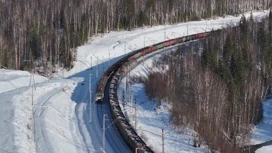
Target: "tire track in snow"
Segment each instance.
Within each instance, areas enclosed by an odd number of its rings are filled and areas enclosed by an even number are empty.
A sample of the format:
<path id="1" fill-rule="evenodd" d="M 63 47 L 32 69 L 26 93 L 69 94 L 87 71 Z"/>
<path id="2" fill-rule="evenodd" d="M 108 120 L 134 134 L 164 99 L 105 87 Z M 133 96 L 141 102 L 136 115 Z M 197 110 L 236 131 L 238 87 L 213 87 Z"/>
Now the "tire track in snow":
<path id="1" fill-rule="evenodd" d="M 87 153 L 91 153 L 90 152 L 88 148 L 88 145 L 86 141 L 87 138 L 86 137 L 84 134 L 82 125 L 83 124 L 85 125 L 87 123 L 84 123 L 84 120 L 82 121 L 83 113 L 85 112 L 82 112 L 82 108 L 84 108 L 84 104 L 83 106 L 82 103 L 80 103 L 76 105 L 75 110 L 76 117 L 78 121 L 77 123 L 78 125 L 79 132 L 83 140 L 84 146 L 85 144 L 85 151 L 86 149 Z"/>
<path id="2" fill-rule="evenodd" d="M 39 97 L 36 101 L 42 101 L 42 102 L 35 105 L 34 108 L 34 120 L 35 128 L 34 130 L 36 131 L 34 137 L 35 142 L 36 150 L 37 153 L 46 151 L 41 147 L 47 148 L 46 149 L 49 153 L 53 153 L 53 151 L 52 146 L 50 149 L 50 142 L 51 141 L 47 140 L 45 127 L 42 117 L 44 111 L 45 105 L 49 102 L 50 98 L 57 94 L 60 90 L 61 92 L 62 87 L 58 87 L 57 89 L 54 89 Z M 44 141 L 44 147 L 42 141 Z M 40 131 L 38 130 L 39 128 L 40 130 Z"/>
<path id="3" fill-rule="evenodd" d="M 84 134 L 84 130 L 85 130 L 89 133 L 88 129 L 86 124 L 87 124 L 84 119 L 84 113 L 86 113 L 86 109 L 83 109 L 88 105 L 84 104 L 87 103 L 89 101 L 87 96 L 88 92 L 88 85 L 86 82 L 82 87 L 79 83 L 78 86 L 81 86 L 80 89 L 77 93 L 77 100 L 80 102 L 75 105 L 75 111 L 74 111 L 76 116 L 78 128 L 84 144 L 85 146 L 85 151 L 86 149 L 87 153 L 90 153 L 90 151 L 88 147 L 87 138 L 90 135 L 86 135 Z M 85 78 L 84 78 L 85 80 L 87 79 Z M 82 129 L 85 128 L 87 129 Z M 87 82 L 89 81 L 85 81 Z M 84 126 L 86 127 L 83 127 Z"/>

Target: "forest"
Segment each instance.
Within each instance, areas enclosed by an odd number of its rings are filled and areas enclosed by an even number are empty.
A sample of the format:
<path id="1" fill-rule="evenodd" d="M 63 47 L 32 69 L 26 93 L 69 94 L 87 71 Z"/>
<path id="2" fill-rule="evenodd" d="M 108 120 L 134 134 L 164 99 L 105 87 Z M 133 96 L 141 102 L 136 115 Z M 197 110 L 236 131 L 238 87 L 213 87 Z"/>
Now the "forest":
<path id="1" fill-rule="evenodd" d="M 271 0 L 176 0 L 83 0 L 2 0 L 0 3 L 0 67 L 5 68 L 27 70 L 34 70 L 43 75 L 50 73 L 60 67 L 71 68 L 76 57 L 76 50 L 77 46 L 84 44 L 90 37 L 99 33 L 106 33 L 115 30 L 130 30 L 137 27 L 146 26 L 152 26 L 162 24 L 171 24 L 193 20 L 198 20 L 215 16 L 234 15 L 247 11 L 267 9 L 271 6 Z"/>
<path id="2" fill-rule="evenodd" d="M 176 127 L 189 127 L 195 130 L 198 134 L 198 139 L 195 140 L 195 147 L 205 143 L 213 150 L 226 153 L 238 153 L 243 152 L 243 146 L 247 144 L 249 134 L 253 126 L 262 120 L 262 102 L 271 91 L 272 83 L 272 15 L 270 10 L 269 17 L 265 18 L 260 22 L 255 22 L 252 17 L 247 20 L 243 15 L 237 27 L 229 27 L 225 29 L 214 31 L 206 38 L 201 41 L 203 50 L 199 50 L 199 46 L 194 46 L 183 48 L 179 48 L 177 51 L 161 56 L 159 60 L 154 61 L 153 65 L 162 71 L 151 72 L 147 78 L 141 78 L 148 96 L 151 99 L 155 99 L 159 103 L 162 101 L 167 101 L 172 105 L 171 114 L 171 122 Z"/>

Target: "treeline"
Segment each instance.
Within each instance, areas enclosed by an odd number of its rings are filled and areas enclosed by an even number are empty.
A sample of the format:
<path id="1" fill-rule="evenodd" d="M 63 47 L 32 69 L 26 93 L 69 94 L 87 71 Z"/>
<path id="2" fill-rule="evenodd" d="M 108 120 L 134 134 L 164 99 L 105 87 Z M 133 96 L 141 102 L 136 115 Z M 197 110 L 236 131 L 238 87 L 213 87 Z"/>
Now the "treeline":
<path id="1" fill-rule="evenodd" d="M 98 33 L 108 32 L 112 30 L 127 29 L 129 30 L 133 28 L 145 25 L 170 24 L 179 22 L 207 18 L 216 15 L 235 14 L 252 10 L 265 9 L 269 8 L 271 4 L 271 0 L 235 0 L 161 0 L 92 0 L 2 0 L 0 3 L 0 67 L 6 67 L 16 69 L 23 69 L 42 68 L 41 72 L 45 73 L 54 69 L 58 65 L 63 65 L 67 68 L 72 67 L 73 60 L 75 59 L 75 48 L 85 42 L 91 36 Z"/>
<path id="2" fill-rule="evenodd" d="M 182 49 L 164 56 L 153 64 L 164 71 L 160 72 L 154 72 L 149 75 L 148 79 L 144 81 L 145 87 L 149 98 L 155 98 L 159 101 L 163 100 L 170 102 L 172 106 L 171 113 L 171 121 L 176 127 L 188 126 L 194 129 L 199 135 L 200 140 L 196 140 L 194 145 L 198 146 L 203 139 L 208 144 L 211 149 L 226 153 L 235 153 L 242 152 L 241 148 L 248 140 L 249 133 L 253 126 L 262 120 L 262 102 L 269 91 L 271 87 L 272 75 L 272 14 L 270 11 L 270 15 L 261 22 L 254 22 L 252 17 L 247 21 L 244 16 L 241 19 L 239 26 L 212 32 L 210 36 L 201 41 L 203 48 L 200 56 L 198 50 L 199 46 Z"/>

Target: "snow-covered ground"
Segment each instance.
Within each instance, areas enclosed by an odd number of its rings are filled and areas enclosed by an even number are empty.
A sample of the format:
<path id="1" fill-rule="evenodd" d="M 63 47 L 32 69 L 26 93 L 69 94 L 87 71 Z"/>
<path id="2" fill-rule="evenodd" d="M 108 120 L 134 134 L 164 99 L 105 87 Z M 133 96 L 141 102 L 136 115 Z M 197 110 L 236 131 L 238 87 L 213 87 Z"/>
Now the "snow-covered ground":
<path id="1" fill-rule="evenodd" d="M 160 69 L 154 69 L 151 63 L 161 55 L 155 55 L 133 69 L 130 73 L 130 77 L 123 78 L 118 88 L 118 95 L 121 107 L 125 115 L 130 121 L 130 123 L 147 144 L 149 146 L 156 152 L 162 152 L 162 129 L 164 129 L 164 152 L 187 153 L 199 153 L 208 152 L 208 148 L 204 146 L 197 148 L 193 147 L 193 141 L 195 137 L 195 132 L 187 128 L 177 129 L 173 127 L 170 122 L 170 110 L 172 106 L 165 102 L 159 105 L 153 100 L 149 100 L 145 92 L 144 84 L 135 82 L 127 89 L 131 94 L 131 98 L 129 101 L 127 96 L 123 100 L 123 95 L 126 88 L 126 82 L 133 82 L 129 78 L 136 76 L 146 77 L 150 71 L 156 71 Z M 136 129 L 135 126 L 135 113 L 136 115 Z M 135 111 L 135 101 L 136 103 L 136 114 Z"/>
<path id="2" fill-rule="evenodd" d="M 35 76 L 34 77 L 35 84 L 36 83 L 42 82 L 47 80 L 47 78 L 37 75 L 32 75 L 28 72 L 24 71 L 16 71 L 12 70 L 0 69 L 0 93 L 9 91 L 10 90 L 14 90 L 14 89 L 22 87 L 31 85 L 30 81 L 31 77 Z"/>
<path id="3" fill-rule="evenodd" d="M 74 108 L 76 104 L 70 99 L 77 82 L 71 79 L 55 80 L 49 80 L 40 76 L 34 75 L 34 79 L 28 72 L 8 70 L 1 70 L 0 73 L 6 77 L 0 78 L 4 85 L 1 85 L 0 101 L 0 118 L 1 122 L 0 127 L 0 136 L 1 134 L 0 143 L 0 152 L 18 152 L 23 153 L 46 152 L 75 152 L 83 148 L 77 136 L 77 118 L 75 117 Z"/>
<path id="4" fill-rule="evenodd" d="M 268 153 L 272 152 L 272 99 L 269 99 L 265 101 L 263 105 L 264 117 L 262 122 L 253 129 L 251 141 L 250 143 L 253 145 L 265 143 L 270 141 L 270 143 L 269 143 L 256 151 L 256 153 Z"/>
<path id="5" fill-rule="evenodd" d="M 0 69 L 0 122 L 0 153 L 13 152 L 25 153 L 66 152 L 72 153 L 79 152 L 100 152 L 102 144 L 101 139 L 101 128 L 97 125 L 97 121 L 94 116 L 93 124 L 89 124 L 90 118 L 89 114 L 90 112 L 89 105 L 90 100 L 89 91 L 89 75 L 92 74 L 92 94 L 96 87 L 97 81 L 104 71 L 124 54 L 161 41 L 182 36 L 221 28 L 227 25 L 236 25 L 239 21 L 241 17 L 229 17 L 219 18 L 213 20 L 182 23 L 174 25 L 147 27 L 141 28 L 131 31 L 113 32 L 103 35 L 91 38 L 88 44 L 78 47 L 77 52 L 77 59 L 74 64 L 74 68 L 69 71 L 59 72 L 50 80 L 35 74 L 32 80 L 30 73 L 22 71 L 4 70 Z M 159 113 L 167 121 L 167 106 L 165 106 L 155 112 L 150 112 L 150 116 L 154 113 Z M 173 136 L 174 140 L 178 139 L 183 142 L 178 145 L 179 147 L 190 142 L 188 136 L 180 139 Z M 267 15 L 269 11 L 253 13 L 258 19 Z M 151 104 L 139 108 L 145 110 L 153 109 L 155 107 Z M 166 138 L 172 135 L 164 124 L 159 128 L 166 128 Z M 172 151 L 176 152 L 175 148 L 166 148 L 165 151 Z M 108 149 L 110 151 L 110 145 L 106 142 Z M 152 124 L 162 124 L 157 121 Z M 151 120 L 147 117 L 145 121 Z M 139 121 L 138 126 L 142 125 Z M 140 90 L 139 94 L 144 92 Z M 152 138 L 150 134 L 147 136 Z"/>
<path id="6" fill-rule="evenodd" d="M 255 151 L 255 153 L 271 153 L 272 152 L 272 148 L 271 145 L 269 146 L 264 146 L 261 148 Z"/>

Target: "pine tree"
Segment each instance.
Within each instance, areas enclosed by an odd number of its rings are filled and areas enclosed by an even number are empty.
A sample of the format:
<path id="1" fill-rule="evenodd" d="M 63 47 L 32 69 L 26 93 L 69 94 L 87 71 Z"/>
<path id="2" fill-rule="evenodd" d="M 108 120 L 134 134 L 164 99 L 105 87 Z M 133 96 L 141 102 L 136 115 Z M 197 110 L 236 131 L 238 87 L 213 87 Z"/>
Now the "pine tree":
<path id="1" fill-rule="evenodd" d="M 226 39 L 225 42 L 223 49 L 223 59 L 225 63 L 226 66 L 230 66 L 231 57 L 233 50 L 233 48 L 231 40 L 232 40 L 230 34 L 228 34 Z"/>

